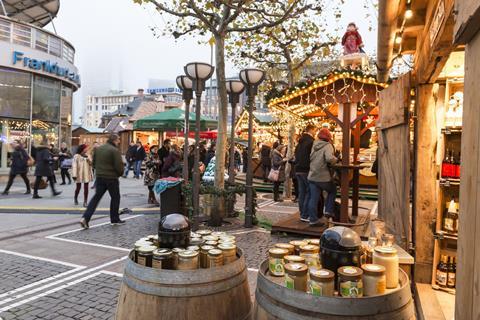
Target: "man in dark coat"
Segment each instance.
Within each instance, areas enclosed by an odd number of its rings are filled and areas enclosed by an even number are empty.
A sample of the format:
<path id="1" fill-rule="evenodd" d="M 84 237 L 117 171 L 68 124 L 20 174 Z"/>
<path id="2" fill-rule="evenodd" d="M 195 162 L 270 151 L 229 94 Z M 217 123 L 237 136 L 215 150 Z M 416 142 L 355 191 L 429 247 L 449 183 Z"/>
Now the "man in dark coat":
<path id="1" fill-rule="evenodd" d="M 29 157 L 27 153 L 24 149 L 20 141 L 16 140 L 11 144 L 14 150 L 11 156 L 11 164 L 9 178 L 7 185 L 5 189 L 2 194 L 7 195 L 9 194 L 9 190 L 12 185 L 14 180 L 17 175 L 20 175 L 24 181 L 26 186 L 26 190 L 25 194 L 29 194 L 31 193 L 29 181 L 27 177 L 28 167 L 28 163 Z"/>
<path id="2" fill-rule="evenodd" d="M 35 172 L 36 179 L 34 185 L 33 199 L 38 199 L 43 198 L 39 196 L 38 191 L 42 178 L 43 177 L 47 177 L 48 182 L 49 181 L 53 196 L 57 196 L 61 194 L 61 191 L 56 191 L 55 186 L 55 182 L 53 168 L 52 162 L 53 163 L 58 160 L 53 157 L 49 146 L 43 145 L 37 147 L 35 163 L 36 163 Z"/>
<path id="3" fill-rule="evenodd" d="M 127 178 L 131 166 L 134 165 L 135 159 L 135 155 L 137 147 L 134 141 L 131 141 L 128 149 L 127 150 L 125 157 L 126 162 L 125 171 L 123 178 Z"/>
<path id="4" fill-rule="evenodd" d="M 146 157 L 146 153 L 141 141 L 137 140 L 136 147 L 134 155 L 135 158 L 134 173 L 136 179 L 139 179 L 142 174 L 141 169 L 142 164 Z"/>
<path id="5" fill-rule="evenodd" d="M 294 168 L 296 175 L 298 186 L 298 204 L 300 212 L 300 219 L 305 222 L 309 222 L 309 216 L 307 210 L 309 199 L 309 184 L 307 179 L 310 168 L 310 156 L 316 130 L 315 125 L 309 124 L 300 138 L 295 150 L 295 164 Z"/>
<path id="6" fill-rule="evenodd" d="M 71 177 L 69 171 L 70 167 L 71 169 L 71 164 L 69 165 L 68 163 L 64 163 L 64 160 L 71 159 L 73 158 L 72 154 L 68 148 L 67 144 L 64 142 L 62 142 L 59 154 L 58 153 L 59 159 L 59 164 L 60 164 L 62 183 L 59 185 L 65 185 L 66 183 L 66 179 L 67 177 L 70 185 L 71 183 Z"/>
<path id="7" fill-rule="evenodd" d="M 163 164 L 165 160 L 165 158 L 169 156 L 170 152 L 171 145 L 171 141 L 170 139 L 166 139 L 165 141 L 164 139 L 163 145 L 158 151 L 159 158 L 161 162 L 160 167 L 160 173 L 162 170 Z"/>
<path id="8" fill-rule="evenodd" d="M 121 154 L 118 148 L 120 141 L 119 135 L 113 134 L 108 139 L 107 143 L 97 148 L 93 157 L 93 166 L 96 172 L 96 192 L 94 196 L 90 201 L 80 221 L 81 226 L 85 229 L 89 229 L 89 222 L 104 194 L 108 191 L 111 197 L 110 210 L 110 214 L 111 224 L 115 225 L 125 223 L 119 216 L 120 197 L 119 177 L 121 177 L 123 173 L 123 162 Z"/>
<path id="9" fill-rule="evenodd" d="M 272 149 L 267 144 L 263 144 L 260 150 L 260 159 L 263 171 L 263 174 L 264 182 L 268 182 L 268 175 L 271 169 L 271 157 Z"/>

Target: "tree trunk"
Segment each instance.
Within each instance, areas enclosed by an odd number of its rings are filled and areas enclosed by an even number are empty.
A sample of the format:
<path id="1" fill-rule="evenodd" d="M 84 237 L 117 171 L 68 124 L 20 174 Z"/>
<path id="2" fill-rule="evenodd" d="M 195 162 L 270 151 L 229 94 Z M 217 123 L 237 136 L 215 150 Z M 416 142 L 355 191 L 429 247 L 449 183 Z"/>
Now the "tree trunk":
<path id="1" fill-rule="evenodd" d="M 294 143 L 295 127 L 295 123 L 293 117 L 289 121 L 289 126 L 287 144 L 287 159 L 292 159 L 294 152 Z M 291 169 L 292 171 L 291 164 L 287 161 L 285 169 L 284 196 L 286 198 L 291 198 L 292 194 L 292 180 L 290 177 Z M 295 81 L 292 62 L 289 56 L 287 55 L 288 79 L 289 83 L 289 87 L 293 86 Z"/>
<path id="2" fill-rule="evenodd" d="M 224 38 L 216 35 L 215 40 L 216 73 L 219 102 L 218 109 L 219 107 L 218 120 L 218 132 L 216 146 L 215 186 L 219 188 L 224 188 L 225 158 L 227 139 L 227 126 L 228 104 L 225 80 L 225 47 Z"/>

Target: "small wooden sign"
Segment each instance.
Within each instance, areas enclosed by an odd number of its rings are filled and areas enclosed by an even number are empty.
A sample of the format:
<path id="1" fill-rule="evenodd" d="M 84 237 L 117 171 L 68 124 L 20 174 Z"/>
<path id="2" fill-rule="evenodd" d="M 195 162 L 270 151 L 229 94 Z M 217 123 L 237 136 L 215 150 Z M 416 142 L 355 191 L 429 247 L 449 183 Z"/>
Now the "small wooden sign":
<path id="1" fill-rule="evenodd" d="M 430 26 L 429 31 L 430 47 L 433 47 L 433 45 L 436 39 L 445 19 L 445 4 L 444 0 L 439 1 L 439 2 L 434 15 L 432 19 L 432 22 Z"/>

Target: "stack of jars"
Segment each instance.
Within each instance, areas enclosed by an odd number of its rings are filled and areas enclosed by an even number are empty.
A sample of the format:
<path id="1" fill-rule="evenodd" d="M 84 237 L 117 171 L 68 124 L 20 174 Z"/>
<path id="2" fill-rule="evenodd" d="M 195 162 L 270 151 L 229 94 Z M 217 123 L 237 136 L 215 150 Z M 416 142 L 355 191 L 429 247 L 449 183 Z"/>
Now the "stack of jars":
<path id="1" fill-rule="evenodd" d="M 192 270 L 202 268 L 209 268 L 221 266 L 231 263 L 237 259 L 237 250 L 235 236 L 229 235 L 224 232 L 213 232 L 210 230 L 199 230 L 190 234 L 190 245 L 185 248 L 159 248 L 158 235 L 153 235 L 142 238 L 135 243 L 135 249 L 132 258 L 137 263 L 144 266 L 160 269 L 181 270 Z"/>
<path id="2" fill-rule="evenodd" d="M 288 243 L 277 243 L 274 248 L 269 248 L 269 275 L 276 277 L 283 277 L 284 285 L 288 288 L 305 292 L 317 296 L 336 296 L 352 298 L 367 296 L 373 296 L 385 294 L 387 288 L 395 288 L 398 284 L 398 277 L 391 276 L 391 270 L 398 270 L 398 257 L 396 267 L 391 259 L 387 258 L 390 265 L 385 265 L 381 259 L 374 255 L 376 264 L 363 264 L 360 268 L 356 266 L 343 266 L 335 270 L 323 269 L 320 260 L 318 239 L 308 239 L 304 240 L 295 240 Z M 392 285 L 396 280 L 396 286 Z"/>

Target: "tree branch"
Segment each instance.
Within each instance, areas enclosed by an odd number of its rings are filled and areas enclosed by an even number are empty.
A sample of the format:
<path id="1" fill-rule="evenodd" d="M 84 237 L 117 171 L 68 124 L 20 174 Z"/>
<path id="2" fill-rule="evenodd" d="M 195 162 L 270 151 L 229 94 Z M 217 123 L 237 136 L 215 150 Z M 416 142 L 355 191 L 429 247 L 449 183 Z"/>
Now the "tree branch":
<path id="1" fill-rule="evenodd" d="M 179 17 L 195 17 L 192 13 L 186 12 L 178 12 L 171 9 L 162 4 L 155 0 L 151 0 L 149 1 L 157 7 L 157 9 L 158 9 L 172 15 Z"/>

